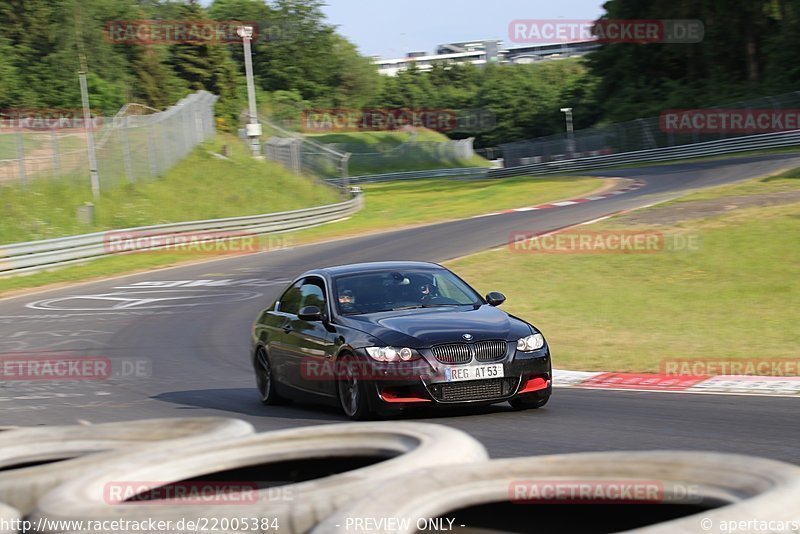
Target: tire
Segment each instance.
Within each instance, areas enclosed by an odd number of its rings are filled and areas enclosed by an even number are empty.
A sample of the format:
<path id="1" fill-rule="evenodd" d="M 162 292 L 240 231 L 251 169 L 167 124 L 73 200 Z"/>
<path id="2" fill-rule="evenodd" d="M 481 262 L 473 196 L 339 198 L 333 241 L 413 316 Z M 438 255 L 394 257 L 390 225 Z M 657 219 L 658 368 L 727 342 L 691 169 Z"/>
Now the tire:
<path id="1" fill-rule="evenodd" d="M 0 500 L 18 509 L 25 515 L 33 509 L 41 496 L 60 484 L 89 471 L 104 461 L 112 461 L 120 456 L 123 451 L 145 449 L 165 444 L 170 447 L 252 435 L 254 431 L 252 425 L 240 420 L 215 417 L 200 418 L 175 418 L 86 425 L 21 428 L 0 433 Z M 37 464 L 26 467 L 14 468 L 14 465 Z"/>
<path id="2" fill-rule="evenodd" d="M 538 409 L 546 405 L 550 398 L 549 395 L 543 398 L 530 395 L 531 398 L 519 397 L 509 400 L 509 404 L 516 410 Z"/>
<path id="3" fill-rule="evenodd" d="M 0 534 L 16 534 L 18 530 L 12 530 L 12 525 L 21 519 L 21 515 L 19 511 L 3 503 L 0 503 Z"/>
<path id="4" fill-rule="evenodd" d="M 256 376 L 256 382 L 262 404 L 267 405 L 281 405 L 290 404 L 290 400 L 280 396 L 277 392 L 275 386 L 275 380 L 265 348 L 261 347 L 257 349 L 254 359 L 254 368 Z"/>
<path id="5" fill-rule="evenodd" d="M 83 476 L 73 478 L 44 496 L 29 517 L 33 522 L 45 517 L 51 520 L 94 520 L 120 519 L 135 520 L 171 520 L 203 518 L 276 518 L 281 532 L 306 532 L 338 508 L 358 498 L 388 487 L 387 481 L 419 468 L 468 462 L 473 465 L 485 462 L 488 456 L 483 446 L 466 433 L 443 426 L 420 423 L 393 422 L 332 424 L 271 432 L 236 439 L 178 447 L 166 447 L 116 456 L 87 470 Z M 109 485 L 119 481 L 160 481 L 165 484 L 190 480 L 214 480 L 213 473 L 250 467 L 259 468 L 277 462 L 323 459 L 326 465 L 336 458 L 361 457 L 380 457 L 385 461 L 274 488 L 260 488 L 246 504 L 219 506 L 204 504 L 119 502 L 107 499 Z M 269 497 L 277 489 L 281 490 L 278 496 Z"/>
<path id="6" fill-rule="evenodd" d="M 337 397 L 341 408 L 345 415 L 350 419 L 354 421 L 364 421 L 374 418 L 375 416 L 370 409 L 366 383 L 359 377 L 357 372 L 358 366 L 353 367 L 352 363 L 357 361 L 354 356 L 348 354 L 344 356 L 338 361 L 336 366 L 337 372 Z"/>
<path id="7" fill-rule="evenodd" d="M 726 521 L 730 523 L 749 520 L 794 521 L 800 519 L 800 467 L 783 462 L 733 454 L 680 451 L 634 451 L 567 454 L 495 460 L 461 469 L 450 466 L 426 468 L 392 480 L 390 488 L 402 488 L 403 499 L 391 491 L 377 491 L 340 509 L 318 525 L 311 534 L 331 534 L 340 532 L 346 518 L 393 517 L 392 531 L 378 528 L 371 532 L 417 532 L 417 518 L 456 518 L 471 531 L 519 531 L 519 524 L 529 525 L 537 521 L 544 525 L 557 525 L 558 531 L 631 532 L 654 534 L 681 532 L 700 534 Z M 608 500 L 592 495 L 581 499 L 581 504 L 547 504 L 546 500 L 527 507 L 524 495 L 534 495 L 523 491 L 519 501 L 512 498 L 521 494 L 517 490 L 537 483 L 554 484 L 561 482 L 601 484 L 638 481 L 658 489 L 645 502 L 681 509 L 675 515 L 655 515 L 660 507 L 621 505 L 617 513 L 592 516 L 591 498 L 608 505 Z M 473 513 L 470 520 L 464 521 L 465 509 L 480 510 L 480 515 Z M 564 498 L 550 491 L 551 499 Z M 516 520 L 517 529 L 506 526 Z"/>

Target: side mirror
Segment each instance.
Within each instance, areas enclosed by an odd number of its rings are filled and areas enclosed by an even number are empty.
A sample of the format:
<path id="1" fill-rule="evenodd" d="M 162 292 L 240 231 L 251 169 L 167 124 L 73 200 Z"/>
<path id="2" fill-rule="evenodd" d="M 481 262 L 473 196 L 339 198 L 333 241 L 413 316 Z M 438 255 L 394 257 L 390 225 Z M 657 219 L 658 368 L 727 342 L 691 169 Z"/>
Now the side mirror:
<path id="1" fill-rule="evenodd" d="M 312 322 L 315 321 L 321 321 L 323 317 L 321 310 L 316 306 L 306 306 L 299 310 L 298 316 L 299 320 Z"/>
<path id="2" fill-rule="evenodd" d="M 499 292 L 491 292 L 486 295 L 485 299 L 489 305 L 494 306 L 498 306 L 504 303 L 506 299 L 505 295 Z"/>

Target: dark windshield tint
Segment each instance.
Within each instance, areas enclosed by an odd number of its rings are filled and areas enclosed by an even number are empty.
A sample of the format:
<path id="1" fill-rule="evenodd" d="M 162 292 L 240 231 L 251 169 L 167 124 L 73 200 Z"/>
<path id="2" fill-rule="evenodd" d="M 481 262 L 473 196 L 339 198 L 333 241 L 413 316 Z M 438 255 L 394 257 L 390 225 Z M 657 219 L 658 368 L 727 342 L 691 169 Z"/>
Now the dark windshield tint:
<path id="1" fill-rule="evenodd" d="M 482 301 L 477 293 L 447 270 L 429 271 L 412 271 L 381 271 L 341 276 L 335 280 L 336 302 L 340 314 L 362 314 L 404 309 L 449 306 L 481 305 Z"/>

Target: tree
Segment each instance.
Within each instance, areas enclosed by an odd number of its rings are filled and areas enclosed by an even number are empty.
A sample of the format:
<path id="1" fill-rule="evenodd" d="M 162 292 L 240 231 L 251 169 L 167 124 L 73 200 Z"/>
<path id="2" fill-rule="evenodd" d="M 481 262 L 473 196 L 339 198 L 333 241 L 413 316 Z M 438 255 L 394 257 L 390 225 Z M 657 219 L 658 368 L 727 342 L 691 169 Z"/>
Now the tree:
<path id="1" fill-rule="evenodd" d="M 221 97 L 217 105 L 218 114 L 233 119 L 237 118 L 243 105 L 237 87 L 243 83 L 237 64 L 233 60 L 225 43 L 179 43 L 171 46 L 169 63 L 178 77 L 183 80 L 191 91 L 206 90 Z M 187 4 L 180 7 L 179 13 L 181 20 L 209 21 L 202 9 L 198 4 Z"/>

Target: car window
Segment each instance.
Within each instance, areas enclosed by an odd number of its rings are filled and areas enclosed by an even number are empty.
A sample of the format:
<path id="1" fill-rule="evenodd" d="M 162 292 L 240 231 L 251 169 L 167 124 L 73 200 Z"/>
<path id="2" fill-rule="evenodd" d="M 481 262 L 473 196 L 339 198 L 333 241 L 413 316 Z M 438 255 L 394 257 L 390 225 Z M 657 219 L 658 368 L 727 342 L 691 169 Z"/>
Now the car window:
<path id="1" fill-rule="evenodd" d="M 433 272 L 427 271 L 383 271 L 343 276 L 338 278 L 335 283 L 339 313 L 347 315 L 380 312 L 406 308 L 481 304 L 480 298 L 473 290 L 447 270 Z"/>
<path id="2" fill-rule="evenodd" d="M 462 301 L 465 297 L 465 295 L 469 295 L 472 293 L 461 281 L 454 277 L 450 276 L 442 276 L 437 274 L 433 276 L 433 283 L 441 296 L 447 298 Z"/>
<path id="3" fill-rule="evenodd" d="M 296 315 L 299 311 L 302 299 L 301 288 L 303 282 L 301 279 L 294 284 L 284 293 L 279 302 L 278 311 Z"/>
<path id="4" fill-rule="evenodd" d="M 321 311 L 326 312 L 326 301 L 323 282 L 317 278 L 307 278 L 300 288 L 301 300 L 300 305 L 300 309 L 307 306 L 317 306 Z"/>

